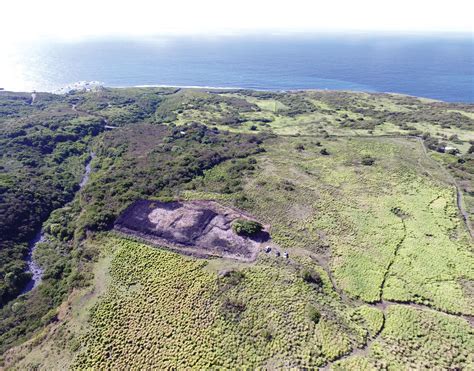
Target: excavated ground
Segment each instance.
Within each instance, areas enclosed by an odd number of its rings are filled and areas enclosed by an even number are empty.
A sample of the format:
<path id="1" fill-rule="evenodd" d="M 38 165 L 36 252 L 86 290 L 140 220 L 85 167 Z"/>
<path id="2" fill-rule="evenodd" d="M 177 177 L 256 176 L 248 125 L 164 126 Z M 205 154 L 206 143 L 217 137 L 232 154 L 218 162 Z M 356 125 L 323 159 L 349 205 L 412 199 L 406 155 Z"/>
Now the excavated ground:
<path id="1" fill-rule="evenodd" d="M 136 237 L 154 245 L 165 247 L 177 252 L 198 257 L 221 257 L 235 259 L 243 261 L 254 261 L 263 243 L 268 244 L 270 236 L 266 230 L 251 238 L 238 235 L 233 231 L 231 226 L 233 221 L 238 218 L 256 220 L 240 211 L 224 206 L 212 201 L 165 202 L 146 200 L 138 200 L 125 210 L 116 221 L 114 229 L 122 233 Z"/>

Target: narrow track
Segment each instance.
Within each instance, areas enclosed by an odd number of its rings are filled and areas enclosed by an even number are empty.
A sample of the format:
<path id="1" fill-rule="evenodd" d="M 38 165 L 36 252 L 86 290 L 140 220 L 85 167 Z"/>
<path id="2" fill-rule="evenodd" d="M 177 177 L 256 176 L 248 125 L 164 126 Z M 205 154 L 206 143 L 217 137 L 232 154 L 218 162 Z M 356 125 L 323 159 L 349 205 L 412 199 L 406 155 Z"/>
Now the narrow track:
<path id="1" fill-rule="evenodd" d="M 463 196 L 461 189 L 456 180 L 449 172 L 446 168 L 430 157 L 427 150 L 425 145 L 422 139 L 418 137 L 411 137 L 416 138 L 423 150 L 423 154 L 425 155 L 425 158 L 439 168 L 449 181 L 456 189 L 456 201 L 457 207 L 459 211 L 471 237 L 471 239 L 474 239 L 474 232 L 473 228 L 470 223 L 469 218 L 469 214 L 464 207 Z"/>
<path id="2" fill-rule="evenodd" d="M 389 275 L 391 268 L 395 261 L 397 257 L 399 251 L 405 240 L 407 235 L 407 231 L 406 226 L 404 220 L 400 217 L 401 223 L 402 221 L 403 231 L 403 235 L 399 242 L 397 244 L 394 250 L 392 258 L 387 266 L 380 286 L 379 293 L 379 301 L 383 301 L 383 293 L 385 286 L 386 281 Z"/>

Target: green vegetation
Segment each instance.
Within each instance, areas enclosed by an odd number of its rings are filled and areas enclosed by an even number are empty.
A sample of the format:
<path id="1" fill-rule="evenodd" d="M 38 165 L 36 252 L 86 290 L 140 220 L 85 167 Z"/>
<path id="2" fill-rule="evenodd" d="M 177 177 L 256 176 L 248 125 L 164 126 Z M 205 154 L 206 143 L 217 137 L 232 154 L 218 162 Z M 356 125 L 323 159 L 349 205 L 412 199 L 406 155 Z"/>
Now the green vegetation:
<path id="1" fill-rule="evenodd" d="M 310 305 L 308 305 L 307 308 L 308 314 L 308 318 L 313 322 L 316 324 L 318 324 L 321 318 L 321 314 L 320 313 L 314 306 Z"/>
<path id="2" fill-rule="evenodd" d="M 319 274 L 313 270 L 308 269 L 304 269 L 301 275 L 304 281 L 310 284 L 313 284 L 317 286 L 318 287 L 322 286 L 323 283 L 321 278 Z"/>
<path id="3" fill-rule="evenodd" d="M 369 155 L 365 155 L 362 159 L 361 163 L 366 166 L 371 166 L 375 163 L 375 159 L 373 158 Z"/>
<path id="4" fill-rule="evenodd" d="M 261 140 L 256 136 L 225 133 L 197 124 L 175 129 L 158 124 L 134 124 L 121 131 L 106 132 L 92 144 L 97 156 L 93 163 L 94 173 L 88 185 L 73 202 L 62 208 L 73 197 L 84 170 L 84 164 L 88 157 L 92 139 L 104 130 L 104 113 L 97 114 L 97 108 L 89 106 L 87 102 L 109 98 L 109 91 L 99 93 L 100 99 L 92 93 L 60 97 L 48 105 L 45 101 L 26 117 L 5 122 L 2 139 L 2 202 L 0 206 L 1 224 L 1 239 L 0 293 L 2 297 L 2 317 L 1 328 L 2 346 L 6 347 L 31 335 L 32 331 L 54 318 L 54 310 L 74 287 L 81 286 L 89 274 L 81 261 L 91 262 L 95 252 L 85 251 L 78 245 L 86 232 L 110 228 L 119 211 L 140 197 L 163 196 L 208 168 L 228 159 L 245 157 L 258 151 Z M 37 250 L 38 260 L 45 271 L 41 287 L 30 294 L 11 302 L 30 279 L 24 260 L 28 251 L 28 242 L 53 210 L 43 229 L 48 233 L 48 241 Z M 114 100 L 126 100 L 120 104 L 127 106 L 138 99 L 127 100 L 119 95 Z M 91 108 L 89 117 L 84 111 Z M 130 107 L 130 115 L 136 108 Z"/>
<path id="5" fill-rule="evenodd" d="M 171 189 L 178 193 L 182 186 L 197 176 L 202 175 L 203 171 L 229 159 L 243 158 L 260 151 L 259 146 L 263 140 L 258 137 L 224 132 L 196 123 L 172 128 L 159 124 L 136 124 L 120 130 L 116 130 L 106 133 L 96 145 L 97 160 L 95 164 L 95 172 L 84 192 L 83 199 L 85 210 L 79 220 L 82 229 L 95 231 L 109 228 L 120 212 L 133 201 L 140 198 L 172 196 Z"/>
<path id="6" fill-rule="evenodd" d="M 25 271 L 26 265 L 24 260 L 28 250 L 28 241 L 32 239 L 50 213 L 72 199 L 82 175 L 85 161 L 89 158 L 88 148 L 93 138 L 103 131 L 103 123 L 95 117 L 80 114 L 71 110 L 61 97 L 39 94 L 41 104 L 33 107 L 29 104 L 30 98 L 21 96 L 12 103 L 13 96 L 1 93 L 0 104 L 5 111 L 0 120 L 1 127 L 0 138 L 0 246 L 0 307 L 19 293 L 30 277 Z"/>
<path id="7" fill-rule="evenodd" d="M 273 259 L 268 259 L 243 269 L 239 279 L 233 274 L 219 278 L 216 273 L 204 271 L 205 261 L 187 259 L 178 255 L 119 239 L 107 237 L 102 239 L 114 252 L 110 272 L 112 281 L 107 293 L 91 311 L 91 328 L 81 342 L 85 345 L 81 350 L 73 366 L 77 369 L 110 367 L 119 368 L 138 363 L 144 367 L 160 364 L 166 367 L 188 368 L 231 367 L 237 364 L 247 367 L 263 365 L 294 367 L 314 367 L 347 351 L 351 342 L 362 342 L 363 327 L 351 325 L 343 312 L 344 307 L 329 290 L 316 294 L 312 288 L 298 277 L 297 268 L 312 263 L 306 258 L 291 265 L 281 264 Z M 110 337 L 114 339 L 114 346 L 110 347 Z"/>
<path id="8" fill-rule="evenodd" d="M 380 369 L 388 366 L 394 369 L 457 369 L 470 369 L 474 363 L 472 348 L 474 344 L 474 334 L 472 328 L 467 321 L 431 311 L 426 311 L 402 306 L 394 305 L 387 310 L 385 326 L 380 336 L 373 344 L 367 355 L 351 357 L 339 362 L 335 362 L 334 370 L 352 370 L 356 367 L 363 367 L 367 369 Z"/>
<path id="9" fill-rule="evenodd" d="M 367 305 L 363 305 L 355 310 L 353 316 L 354 320 L 358 321 L 362 321 L 368 330 L 371 337 L 377 336 L 383 328 L 385 319 L 384 320 L 384 315 L 382 311 L 376 308 Z"/>
<path id="10" fill-rule="evenodd" d="M 32 106 L 29 94 L 0 92 L 0 339 L 3 367 L 17 369 L 52 368 L 314 368 L 326 365 L 333 369 L 470 369 L 473 365 L 474 334 L 468 322 L 474 314 L 474 259 L 468 227 L 473 225 L 474 203 L 474 106 L 430 101 L 400 95 L 315 91 L 299 92 L 213 91 L 167 88 L 81 91 L 61 96 L 40 93 Z M 120 212 L 137 199 L 181 200 L 207 199 L 240 209 L 263 224 L 240 218 L 232 224 L 235 233 L 253 236 L 264 228 L 272 236 L 272 252 L 259 254 L 254 264 L 221 259 L 206 260 L 186 257 L 108 232 Z M 46 239 L 35 250 L 35 259 L 44 270 L 41 285 L 24 295 L 17 296 L 29 280 L 25 260 L 30 240 L 42 226 Z M 91 152 L 95 152 L 90 180 L 79 192 L 79 184 Z"/>
<path id="11" fill-rule="evenodd" d="M 262 231 L 263 227 L 261 224 L 255 221 L 242 219 L 236 219 L 232 224 L 232 228 L 235 233 L 242 235 L 249 236 L 253 236 L 257 234 Z"/>
<path id="12" fill-rule="evenodd" d="M 383 298 L 393 300 L 411 301 L 432 305 L 451 312 L 470 313 L 471 299 L 464 292 L 463 279 L 472 279 L 472 256 L 469 249 L 469 237 L 456 212 L 453 189 L 425 174 L 423 169 L 436 172 L 436 164 L 424 157 L 421 146 L 415 141 L 384 139 L 341 139 L 328 141 L 324 144 L 333 152 L 332 156 L 317 156 L 317 146 L 302 152 L 294 151 L 293 139 L 287 138 L 267 144 L 257 163 L 259 170 L 249 177 L 241 194 L 234 195 L 236 205 L 244 206 L 261 220 L 271 225 L 271 236 L 283 248 L 297 248 L 323 253 L 329 244 L 334 259 L 329 262 L 336 281 L 349 295 L 370 302 L 380 301 L 382 282 L 384 286 Z M 360 160 L 369 150 L 378 160 L 372 167 L 360 166 Z M 206 181 L 207 173 L 202 188 L 213 192 L 215 181 L 212 176 Z M 292 179 L 291 187 L 286 181 Z M 246 202 L 240 202 L 244 195 Z M 400 213 L 392 212 L 398 208 Z"/>

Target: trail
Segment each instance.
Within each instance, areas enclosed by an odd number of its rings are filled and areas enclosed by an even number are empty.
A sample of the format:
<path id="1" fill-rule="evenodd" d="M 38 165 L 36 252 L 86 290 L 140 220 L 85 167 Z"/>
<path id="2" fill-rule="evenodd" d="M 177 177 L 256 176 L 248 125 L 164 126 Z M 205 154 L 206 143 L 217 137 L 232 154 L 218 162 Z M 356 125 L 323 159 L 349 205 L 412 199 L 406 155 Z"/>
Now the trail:
<path id="1" fill-rule="evenodd" d="M 430 157 L 423 141 L 420 137 L 411 137 L 416 138 L 422 148 L 425 158 L 439 168 L 449 181 L 456 189 L 456 203 L 465 225 L 472 239 L 474 239 L 474 232 L 473 228 L 470 223 L 469 218 L 469 214 L 464 207 L 463 196 L 461 189 L 456 180 L 449 172 L 446 168 Z"/>
<path id="2" fill-rule="evenodd" d="M 310 254 L 310 258 L 318 264 L 326 273 L 331 283 L 333 290 L 338 294 L 342 301 L 346 304 L 354 304 L 359 305 L 363 303 L 356 300 L 349 298 L 342 289 L 339 288 L 333 276 L 328 262 L 326 258 L 319 256 L 315 254 Z"/>
<path id="3" fill-rule="evenodd" d="M 448 312 L 435 307 L 428 304 L 421 304 L 413 302 L 405 302 L 393 300 L 387 300 L 383 299 L 376 303 L 367 303 L 365 304 L 379 309 L 384 312 L 388 307 L 396 305 L 397 306 L 404 306 L 419 310 L 430 311 L 449 316 L 454 316 L 463 319 L 468 322 L 472 326 L 474 326 L 474 316 L 472 315 Z"/>
<path id="4" fill-rule="evenodd" d="M 343 292 L 337 285 L 330 269 L 325 262 L 312 254 L 311 257 L 317 262 L 323 262 L 320 265 L 327 273 L 334 289 L 339 295 L 343 303 L 350 305 L 367 305 L 378 309 L 382 312 L 383 318 L 382 324 L 378 332 L 369 338 L 365 345 L 359 348 L 355 347 L 348 352 L 324 364 L 320 369 L 323 370 L 329 370 L 334 363 L 354 356 L 363 356 L 367 355 L 372 345 L 380 336 L 384 330 L 387 318 L 387 310 L 392 306 L 403 306 L 418 310 L 430 311 L 442 314 L 448 316 L 453 316 L 465 320 L 472 326 L 474 326 L 474 316 L 470 315 L 455 313 L 451 313 L 434 307 L 427 304 L 422 304 L 411 302 L 406 302 L 390 300 L 386 300 L 382 298 L 378 301 L 373 303 L 369 303 L 349 298 Z M 394 257 L 389 264 L 383 281 L 381 285 L 381 295 L 383 295 L 383 290 L 386 277 L 396 257 L 396 251 Z M 399 243 L 396 250 L 399 249 L 405 237 L 403 237 Z"/>
<path id="5" fill-rule="evenodd" d="M 404 139 L 414 139 L 420 144 L 424 158 L 441 170 L 446 179 L 456 188 L 457 198 L 457 206 L 463 219 L 472 238 L 474 235 L 473 230 L 469 224 L 468 219 L 469 214 L 465 209 L 463 205 L 462 192 L 454 177 L 439 163 L 430 157 L 427 149 L 424 144 L 423 139 L 417 136 L 405 135 L 352 135 L 329 135 L 328 138 L 365 138 L 372 139 L 381 138 Z M 424 309 L 431 310 L 448 315 L 461 317 L 473 324 L 474 316 L 465 315 L 457 313 L 452 313 L 441 310 L 429 305 L 410 302 L 400 302 L 383 300 L 382 295 L 386 280 L 389 274 L 390 269 L 395 261 L 401 246 L 405 240 L 407 232 L 405 222 L 401 217 L 404 233 L 394 252 L 394 255 L 387 268 L 380 288 L 381 293 L 380 300 L 374 303 L 359 302 L 365 304 L 384 309 L 389 305 L 406 305 L 418 309 Z M 344 302 L 355 302 L 347 297 L 342 290 L 337 287 L 336 281 L 333 276 L 327 260 L 323 257 L 311 254 L 311 258 L 317 262 L 326 272 L 335 291 L 340 295 Z M 304 138 L 321 138 L 321 136 L 308 134 L 301 135 L 281 134 L 276 134 L 281 137 Z M 420 164 L 430 175 L 432 175 L 427 168 Z"/>
<path id="6" fill-rule="evenodd" d="M 378 340 L 384 329 L 387 318 L 387 309 L 393 306 L 403 306 L 418 310 L 430 311 L 442 314 L 448 316 L 453 316 L 464 320 L 474 327 L 474 316 L 465 314 L 448 312 L 428 304 L 422 304 L 411 301 L 407 302 L 392 300 L 385 300 L 383 296 L 386 282 L 390 274 L 391 269 L 397 258 L 399 252 L 407 236 L 407 227 L 403 215 L 399 215 L 403 228 L 403 234 L 400 240 L 394 249 L 393 254 L 386 268 L 380 287 L 379 300 L 373 303 L 369 303 L 356 299 L 349 298 L 342 289 L 338 287 L 337 282 L 333 275 L 328 261 L 325 257 L 312 254 L 310 256 L 327 274 L 334 290 L 339 296 L 344 304 L 351 306 L 366 305 L 376 308 L 382 312 L 383 320 L 381 327 L 377 333 L 368 338 L 367 342 L 360 348 L 355 347 L 348 352 L 328 362 L 322 366 L 321 370 L 328 370 L 335 362 L 356 356 L 363 356 L 367 355 L 373 343 Z M 463 209 L 458 204 L 459 210 Z M 425 148 L 424 153 L 427 155 Z"/>
<path id="7" fill-rule="evenodd" d="M 359 348 L 355 348 L 348 352 L 340 356 L 336 359 L 326 363 L 320 370 L 329 370 L 332 364 L 337 361 L 341 361 L 347 359 L 351 357 L 360 356 L 366 356 L 368 353 L 372 344 L 378 339 L 380 335 L 383 331 L 385 327 L 386 317 L 384 310 L 382 313 L 382 324 L 379 330 L 373 336 L 369 338 L 367 342 L 363 347 Z"/>
<path id="8" fill-rule="evenodd" d="M 448 312 L 428 304 L 422 304 L 409 301 L 407 302 L 383 299 L 384 290 L 387 279 L 389 277 L 391 268 L 395 262 L 399 252 L 407 236 L 407 231 L 404 219 L 400 217 L 403 227 L 403 235 L 395 248 L 391 259 L 386 268 L 380 287 L 379 301 L 371 303 L 365 302 L 361 300 L 349 298 L 342 289 L 338 287 L 337 282 L 334 277 L 328 262 L 325 258 L 312 254 L 310 256 L 327 274 L 335 292 L 338 294 L 344 304 L 351 306 L 367 305 L 378 309 L 382 312 L 383 320 L 381 327 L 377 333 L 370 337 L 364 345 L 359 348 L 355 347 L 348 352 L 328 362 L 320 368 L 323 370 L 329 370 L 334 363 L 354 356 L 363 356 L 367 355 L 373 343 L 378 340 L 384 329 L 387 318 L 387 310 L 392 306 L 403 306 L 418 310 L 430 311 L 442 314 L 448 316 L 453 316 L 464 320 L 474 327 L 474 316 L 465 314 Z"/>
<path id="9" fill-rule="evenodd" d="M 338 293 L 343 303 L 352 306 L 365 305 L 379 309 L 382 313 L 383 317 L 383 321 L 381 326 L 377 333 L 368 338 L 367 342 L 360 348 L 354 347 L 348 352 L 328 362 L 319 368 L 322 370 L 329 370 L 334 363 L 355 356 L 363 356 L 367 355 L 373 343 L 379 339 L 384 330 L 387 318 L 387 310 L 392 306 L 402 306 L 417 310 L 430 311 L 442 314 L 448 316 L 453 316 L 465 320 L 472 326 L 474 326 L 474 316 L 465 314 L 451 313 L 434 307 L 427 304 L 421 304 L 413 302 L 406 302 L 383 299 L 383 291 L 385 280 L 398 252 L 394 252 L 394 256 L 389 264 L 383 281 L 381 285 L 381 297 L 379 301 L 372 303 L 365 302 L 360 300 L 348 298 L 346 294 L 338 287 L 330 269 L 326 261 L 312 254 L 310 255 L 312 259 L 316 261 L 327 273 L 334 290 L 334 291 Z M 405 237 L 405 235 L 397 246 L 396 251 L 399 249 L 402 244 Z"/>
<path id="10" fill-rule="evenodd" d="M 399 251 L 405 240 L 407 235 L 407 231 L 405 221 L 404 223 L 403 217 L 399 217 L 402 223 L 403 229 L 403 235 L 401 239 L 397 244 L 394 250 L 392 258 L 389 263 L 385 271 L 382 282 L 381 283 L 379 291 L 379 301 L 383 301 L 383 293 L 385 286 L 386 281 L 389 275 L 391 268 L 395 261 L 397 257 Z"/>

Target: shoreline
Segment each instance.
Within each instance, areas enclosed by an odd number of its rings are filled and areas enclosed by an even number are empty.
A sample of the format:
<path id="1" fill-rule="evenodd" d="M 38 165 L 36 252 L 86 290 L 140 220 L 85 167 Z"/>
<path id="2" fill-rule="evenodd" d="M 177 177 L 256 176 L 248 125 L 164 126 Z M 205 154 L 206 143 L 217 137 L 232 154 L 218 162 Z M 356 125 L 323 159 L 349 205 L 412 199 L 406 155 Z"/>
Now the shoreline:
<path id="1" fill-rule="evenodd" d="M 437 102 L 460 104 L 474 104 L 474 101 L 470 102 L 451 102 L 433 98 L 412 95 L 405 93 L 383 91 L 369 90 L 334 89 L 322 88 L 308 88 L 286 89 L 256 88 L 234 87 L 203 86 L 193 85 L 183 85 L 148 84 L 144 85 L 122 86 L 102 86 L 105 88 L 119 89 L 136 88 L 170 88 L 189 89 L 204 90 L 202 89 L 211 90 L 226 90 L 233 91 L 246 90 L 260 92 L 274 92 L 278 93 L 305 92 L 337 92 L 356 93 L 379 94 L 397 95 Z"/>
<path id="2" fill-rule="evenodd" d="M 404 96 L 434 102 L 438 102 L 452 104 L 466 104 L 470 105 L 474 104 L 474 101 L 449 101 L 421 96 L 412 95 L 405 93 L 384 91 L 368 90 L 335 89 L 319 88 L 301 88 L 289 89 L 265 88 L 233 87 L 200 85 L 179 85 L 157 84 L 147 84 L 124 86 L 125 85 L 115 86 L 110 86 L 103 84 L 94 85 L 90 87 L 86 87 L 83 85 L 77 85 L 77 88 L 72 84 L 65 87 L 53 90 L 33 90 L 37 93 L 46 93 L 60 95 L 68 94 L 74 91 L 93 91 L 100 88 L 111 89 L 131 89 L 136 88 L 140 89 L 155 88 L 174 88 L 179 89 L 223 91 L 246 91 L 265 92 L 284 93 L 307 92 L 339 92 L 352 93 L 381 94 Z M 31 93 L 27 91 L 3 89 L 5 90 L 0 90 L 0 93 Z M 88 83 L 96 83 L 95 81 Z M 67 90 L 68 86 L 71 88 Z"/>

